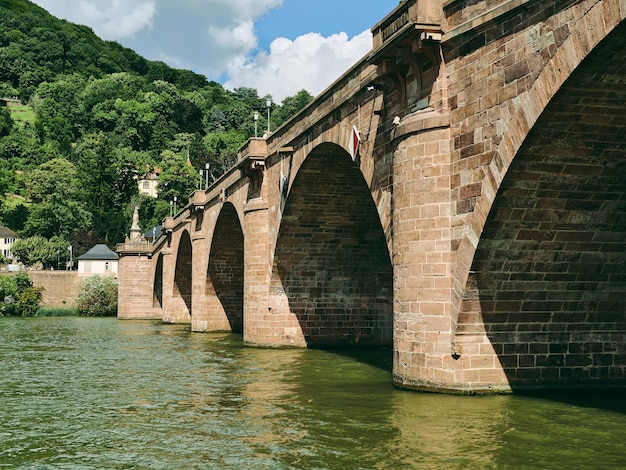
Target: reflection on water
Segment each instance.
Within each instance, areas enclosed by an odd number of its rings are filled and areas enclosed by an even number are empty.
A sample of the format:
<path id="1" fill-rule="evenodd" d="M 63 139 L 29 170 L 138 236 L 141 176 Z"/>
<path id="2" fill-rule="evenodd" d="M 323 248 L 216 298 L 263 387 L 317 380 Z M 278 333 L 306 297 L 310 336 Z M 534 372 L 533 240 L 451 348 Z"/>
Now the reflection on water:
<path id="1" fill-rule="evenodd" d="M 0 319 L 0 468 L 46 469 L 209 468 L 299 469 L 468 468 L 626 468 L 626 407 L 620 393 L 574 395 L 469 397 L 426 394 L 396 390 L 391 384 L 388 350 L 354 352 L 303 350 L 264 350 L 241 347 L 241 336 L 218 334 L 191 334 L 186 326 L 163 325 L 152 322 L 124 322 L 113 319 L 56 318 L 4 319 Z"/>

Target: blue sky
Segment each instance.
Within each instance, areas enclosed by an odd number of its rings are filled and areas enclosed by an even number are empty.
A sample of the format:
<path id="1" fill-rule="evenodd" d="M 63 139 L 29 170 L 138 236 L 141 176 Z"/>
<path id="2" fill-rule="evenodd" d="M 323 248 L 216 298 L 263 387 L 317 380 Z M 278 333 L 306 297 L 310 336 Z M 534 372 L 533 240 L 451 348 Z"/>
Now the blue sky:
<path id="1" fill-rule="evenodd" d="M 315 95 L 325 88 L 371 49 L 370 28 L 399 5 L 397 0 L 31 0 L 57 17 L 89 26 L 103 39 L 115 40 L 151 60 L 162 60 L 174 67 L 194 70 L 231 88 L 246 86 L 256 88 L 261 96 L 269 94 L 279 101 L 304 89 Z"/>

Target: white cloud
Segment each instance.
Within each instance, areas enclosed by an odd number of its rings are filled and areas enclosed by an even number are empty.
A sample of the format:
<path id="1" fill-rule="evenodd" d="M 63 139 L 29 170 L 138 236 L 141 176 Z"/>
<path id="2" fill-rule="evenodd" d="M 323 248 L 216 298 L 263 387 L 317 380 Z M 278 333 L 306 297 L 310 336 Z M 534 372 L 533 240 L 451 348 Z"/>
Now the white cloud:
<path id="1" fill-rule="evenodd" d="M 237 57 L 247 57 L 257 46 L 258 42 L 254 28 L 254 22 L 269 11 L 282 5 L 282 0 L 32 0 L 54 15 L 76 23 L 90 26 L 99 37 L 127 43 L 140 54 L 151 60 L 165 60 L 173 66 L 190 68 L 213 78 L 222 75 L 228 63 Z"/>
<path id="2" fill-rule="evenodd" d="M 272 42 L 268 51 L 258 49 L 258 40 L 255 30 L 255 22 L 272 10 L 282 6 L 284 0 L 32 0 L 56 16 L 76 23 L 88 25 L 102 38 L 117 40 L 150 60 L 162 60 L 174 67 L 191 69 L 217 81 L 226 77 L 225 86 L 229 88 L 244 86 L 256 88 L 261 96 L 270 93 L 277 102 L 304 89 L 315 95 L 324 89 L 371 49 L 371 33 L 366 31 L 350 39 L 346 33 L 340 33 L 325 37 L 316 33 L 305 34 L 294 39 L 278 38 Z M 293 21 L 304 21 L 304 17 Z"/>
<path id="3" fill-rule="evenodd" d="M 157 11 L 155 0 L 65 0 L 61 3 L 57 0 L 35 0 L 35 2 L 56 16 L 80 24 L 86 25 L 92 28 L 96 34 L 104 39 L 117 40 L 132 36 L 139 32 L 152 26 Z"/>
<path id="4" fill-rule="evenodd" d="M 280 101 L 287 96 L 292 96 L 304 88 L 315 96 L 322 91 L 367 53 L 372 47 L 371 31 L 365 31 L 351 39 L 344 33 L 324 37 L 314 32 L 300 36 L 293 41 L 285 38 L 278 38 L 271 43 L 269 53 L 262 52 L 247 61 L 241 57 L 233 59 L 227 69 L 229 79 L 225 84 L 226 88 L 247 87 L 256 88 L 261 94 L 270 93 L 276 101 Z"/>
<path id="5" fill-rule="evenodd" d="M 218 70 L 222 71 L 232 59 L 232 57 L 244 57 L 252 50 L 257 47 L 258 42 L 254 30 L 254 24 L 250 19 L 230 27 L 209 26 L 208 30 L 209 42 L 210 42 L 213 55 L 212 61 L 212 66 Z"/>
<path id="6" fill-rule="evenodd" d="M 216 23 L 220 23 L 225 19 L 238 22 L 242 22 L 258 18 L 273 9 L 282 6 L 284 0 L 183 0 L 191 4 L 207 8 L 211 11 L 211 17 L 214 18 Z"/>

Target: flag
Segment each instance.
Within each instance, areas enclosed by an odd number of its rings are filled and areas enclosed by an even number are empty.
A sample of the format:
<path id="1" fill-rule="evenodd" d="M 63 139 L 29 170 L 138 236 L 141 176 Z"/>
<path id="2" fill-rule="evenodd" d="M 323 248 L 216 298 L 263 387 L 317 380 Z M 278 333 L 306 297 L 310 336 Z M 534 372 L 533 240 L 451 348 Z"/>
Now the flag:
<path id="1" fill-rule="evenodd" d="M 360 143 L 361 140 L 359 131 L 357 129 L 354 125 L 353 126 L 350 138 L 349 148 L 350 154 L 353 160 L 356 160 L 356 156 L 357 156 Z"/>
<path id="2" fill-rule="evenodd" d="M 287 177 L 286 177 L 281 168 L 279 183 L 279 191 L 281 198 L 281 199 L 286 196 L 287 184 Z"/>

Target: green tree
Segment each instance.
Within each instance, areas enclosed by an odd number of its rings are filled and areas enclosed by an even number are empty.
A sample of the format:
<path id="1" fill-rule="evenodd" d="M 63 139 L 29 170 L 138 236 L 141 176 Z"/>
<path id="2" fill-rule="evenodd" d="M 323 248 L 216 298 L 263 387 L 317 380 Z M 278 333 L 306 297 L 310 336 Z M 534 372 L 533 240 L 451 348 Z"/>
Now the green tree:
<path id="1" fill-rule="evenodd" d="M 238 150 L 246 141 L 246 135 L 234 130 L 226 132 L 214 132 L 206 136 L 203 140 L 212 170 L 222 174 L 235 164 L 237 160 Z"/>
<path id="2" fill-rule="evenodd" d="M 45 267 L 56 267 L 60 259 L 65 260 L 67 257 L 69 243 L 64 239 L 60 237 L 54 237 L 49 240 L 40 236 L 32 236 L 34 237 L 21 238 L 15 241 L 11 248 L 14 255 L 23 263 L 27 266 L 32 266 L 40 262 Z"/>
<path id="3" fill-rule="evenodd" d="M 36 203 L 32 207 L 24 225 L 23 234 L 28 237 L 38 235 L 48 239 L 54 236 L 60 236 L 66 239 L 79 228 L 91 228 L 93 217 L 81 199 L 81 189 L 77 175 L 76 169 L 72 163 L 59 157 L 41 165 L 31 173 L 28 185 L 31 200 Z"/>
<path id="4" fill-rule="evenodd" d="M 30 199 L 36 203 L 48 202 L 53 197 L 71 200 L 78 198 L 80 186 L 75 166 L 68 160 L 61 158 L 56 158 L 42 164 L 35 170 L 31 172 L 27 183 L 29 192 Z"/>
<path id="5" fill-rule="evenodd" d="M 167 150 L 162 153 L 162 159 L 159 165 L 162 169 L 159 179 L 159 192 L 158 199 L 166 201 L 170 201 L 177 196 L 179 202 L 177 207 L 181 207 L 181 203 L 186 203 L 187 199 L 197 186 L 199 179 L 199 175 L 184 155 Z"/>
<path id="6" fill-rule="evenodd" d="M 83 123 L 84 111 L 80 97 L 85 86 L 85 80 L 78 74 L 66 76 L 53 82 L 44 82 L 39 86 L 33 99 L 33 105 L 36 111 L 46 137 L 51 140 L 56 141 L 62 146 L 69 147 L 69 143 L 73 142 L 79 135 L 79 128 Z M 68 149 L 63 149 L 66 154 Z"/>
<path id="7" fill-rule="evenodd" d="M 144 166 L 146 159 L 145 154 L 126 148 L 115 148 L 106 133 L 98 133 L 87 137 L 76 150 L 76 154 L 78 162 L 78 178 L 83 183 L 82 200 L 86 202 L 86 207 L 93 216 L 93 227 L 102 238 L 110 243 L 117 243 L 122 241 L 127 231 L 131 218 L 125 214 L 124 209 L 129 201 L 138 191 L 136 180 L 137 174 L 137 168 Z"/>
<path id="8" fill-rule="evenodd" d="M 29 214 L 29 209 L 27 205 L 20 203 L 12 207 L 3 207 L 2 218 L 4 225 L 10 228 L 15 231 L 19 231 L 23 230 L 25 224 Z"/>
<path id="9" fill-rule="evenodd" d="M 93 221 L 93 217 L 92 213 L 86 210 L 83 203 L 79 201 L 65 199 L 56 194 L 49 195 L 48 202 L 33 205 L 23 230 L 24 236 L 33 236 L 38 235 L 48 238 L 55 236 L 59 236 L 67 238 L 76 231 L 80 229 L 89 229 L 92 225 Z"/>
<path id="10" fill-rule="evenodd" d="M 43 297 L 43 288 L 39 287 L 34 287 L 31 280 L 26 273 L 18 273 L 14 275 L 6 275 L 0 276 L 0 316 L 33 316 L 39 308 Z"/>
<path id="11" fill-rule="evenodd" d="M 11 118 L 11 114 L 7 107 L 0 107 L 0 137 L 6 136 L 10 134 L 12 129 L 13 129 L 14 123 L 13 119 Z"/>
<path id="12" fill-rule="evenodd" d="M 276 125 L 280 125 L 293 116 L 299 111 L 305 107 L 308 103 L 312 101 L 313 96 L 305 90 L 301 90 L 296 95 L 284 98 L 281 104 L 273 113 L 272 118 Z"/>

